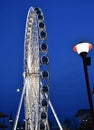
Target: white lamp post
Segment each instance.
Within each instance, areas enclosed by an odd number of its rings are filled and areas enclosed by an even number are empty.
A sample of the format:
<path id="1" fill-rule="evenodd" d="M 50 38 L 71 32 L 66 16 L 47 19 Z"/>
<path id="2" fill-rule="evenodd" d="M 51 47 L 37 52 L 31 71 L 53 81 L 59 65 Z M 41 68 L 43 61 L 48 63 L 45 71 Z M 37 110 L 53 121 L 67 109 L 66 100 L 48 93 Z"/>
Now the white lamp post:
<path id="1" fill-rule="evenodd" d="M 92 121 L 92 127 L 93 129 L 91 130 L 94 130 L 94 112 L 92 98 L 90 88 L 90 86 L 88 74 L 87 65 L 91 64 L 90 63 L 90 57 L 86 57 L 86 56 L 90 49 L 92 49 L 92 44 L 91 44 L 87 42 L 81 42 L 79 43 L 73 47 L 73 50 L 79 54 L 82 58 L 84 67 L 84 70 L 86 82 L 87 91 L 89 104 L 90 108 L 90 112 Z"/>

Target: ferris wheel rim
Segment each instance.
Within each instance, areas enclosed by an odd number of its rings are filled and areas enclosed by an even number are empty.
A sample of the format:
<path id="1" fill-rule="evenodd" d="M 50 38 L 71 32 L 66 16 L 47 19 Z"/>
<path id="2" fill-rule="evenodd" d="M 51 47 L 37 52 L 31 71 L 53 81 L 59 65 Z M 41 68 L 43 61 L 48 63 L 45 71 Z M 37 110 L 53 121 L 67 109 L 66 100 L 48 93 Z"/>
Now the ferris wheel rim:
<path id="1" fill-rule="evenodd" d="M 36 129 L 41 126 L 35 126 L 33 126 L 37 123 L 39 125 L 39 121 L 40 121 L 40 125 L 42 120 L 45 126 L 46 126 L 48 115 L 47 111 L 48 107 L 48 98 L 46 99 L 44 99 L 44 93 L 48 94 L 48 90 L 43 92 L 43 90 L 39 87 L 42 87 L 41 82 L 44 80 L 48 80 L 49 76 L 49 72 L 44 70 L 42 71 L 40 70 L 41 66 L 42 66 L 47 65 L 48 66 L 49 59 L 46 56 L 46 55 L 48 51 L 48 45 L 43 43 L 44 40 L 47 39 L 47 34 L 45 30 L 44 24 L 40 24 L 43 26 L 39 26 L 39 22 L 40 23 L 44 22 L 44 19 L 43 14 L 40 8 L 38 9 L 40 10 L 42 14 L 41 15 L 39 11 L 37 12 L 34 10 L 37 8 L 30 7 L 27 15 L 25 31 L 24 48 L 24 80 L 26 83 L 26 92 L 25 96 L 26 96 L 25 100 L 26 104 L 26 119 L 29 118 L 30 118 L 30 122 L 29 120 L 30 126 L 30 130 L 32 126 L 33 127 L 36 127 Z M 44 116 L 46 118 L 46 122 L 44 118 Z M 41 56 L 40 58 L 40 55 L 43 55 L 43 57 Z M 30 109 L 31 105 L 33 107 Z M 28 112 L 30 113 L 28 116 Z M 31 114 L 32 116 L 32 117 L 30 116 Z M 37 119 L 36 120 L 36 121 L 33 120 Z M 33 108 L 34 106 L 34 110 Z M 32 123 L 31 121 L 32 119 Z M 33 123 L 34 121 L 34 125 Z M 30 87 L 31 86 L 33 87 Z M 46 114 L 43 114 L 44 113 Z"/>

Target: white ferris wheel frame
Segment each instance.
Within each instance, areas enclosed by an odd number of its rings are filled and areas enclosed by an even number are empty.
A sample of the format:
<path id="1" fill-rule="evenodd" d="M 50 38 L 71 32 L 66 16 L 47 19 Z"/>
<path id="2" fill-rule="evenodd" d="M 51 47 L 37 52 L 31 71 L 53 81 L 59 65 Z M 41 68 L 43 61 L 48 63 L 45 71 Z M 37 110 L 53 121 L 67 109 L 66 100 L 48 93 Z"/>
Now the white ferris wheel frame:
<path id="1" fill-rule="evenodd" d="M 57 122 L 60 129 L 60 130 L 64 130 L 63 129 L 58 118 L 56 113 L 53 107 L 49 98 L 49 93 L 43 93 L 41 92 L 41 88 L 46 81 L 43 81 L 42 76 L 41 77 L 42 72 L 41 68 L 44 70 L 44 68 L 49 71 L 49 69 L 48 65 L 45 67 L 42 67 L 41 66 L 40 62 L 42 55 L 47 55 L 48 57 L 48 51 L 42 54 L 41 52 L 40 54 L 40 46 L 44 41 L 45 43 L 46 38 L 41 38 L 40 40 L 40 32 L 43 31 L 41 30 L 46 31 L 46 27 L 45 26 L 42 30 L 40 29 L 39 28 L 39 22 L 43 22 L 44 24 L 44 17 L 42 12 L 40 8 L 39 8 L 43 17 L 42 21 L 38 19 L 38 16 L 36 12 L 33 7 L 30 7 L 29 11 L 28 12 L 26 23 L 25 33 L 24 46 L 24 74 L 23 72 L 24 80 L 24 85 L 20 101 L 16 118 L 13 130 L 16 130 L 19 117 L 22 104 L 23 99 L 25 96 L 25 130 L 41 130 L 40 127 L 41 122 L 44 123 L 45 127 L 45 130 L 50 130 L 48 122 L 48 107 L 49 105 L 51 109 Z M 44 112 L 45 112 L 47 117 L 46 117 L 45 121 L 41 119 L 41 113 Z M 45 98 L 47 102 L 47 106 L 45 107 L 42 106 L 42 100 Z M 49 85 L 49 79 L 47 79 L 48 87 Z"/>

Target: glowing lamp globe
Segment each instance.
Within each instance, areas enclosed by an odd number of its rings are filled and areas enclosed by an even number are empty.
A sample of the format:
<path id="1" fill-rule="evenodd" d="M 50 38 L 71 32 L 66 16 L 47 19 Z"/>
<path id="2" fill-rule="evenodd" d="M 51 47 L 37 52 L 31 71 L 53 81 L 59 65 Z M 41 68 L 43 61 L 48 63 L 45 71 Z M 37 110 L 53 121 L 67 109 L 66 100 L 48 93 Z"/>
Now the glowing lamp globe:
<path id="1" fill-rule="evenodd" d="M 73 47 L 73 50 L 79 54 L 84 53 L 88 53 L 91 48 L 92 50 L 92 44 L 87 42 L 81 42 L 79 43 Z"/>

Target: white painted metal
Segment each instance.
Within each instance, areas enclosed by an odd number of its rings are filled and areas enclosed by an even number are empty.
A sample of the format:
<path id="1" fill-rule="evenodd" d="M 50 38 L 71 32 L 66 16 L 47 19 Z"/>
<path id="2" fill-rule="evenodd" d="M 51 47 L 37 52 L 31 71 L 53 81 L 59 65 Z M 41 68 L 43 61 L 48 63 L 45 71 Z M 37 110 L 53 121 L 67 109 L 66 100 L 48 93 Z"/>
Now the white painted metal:
<path id="1" fill-rule="evenodd" d="M 39 42 L 38 27 L 37 16 L 34 10 L 35 9 L 31 7 L 29 10 L 27 17 L 25 33 L 25 37 L 24 46 L 25 44 L 24 51 L 24 73 L 25 77 L 24 79 L 26 83 L 26 87 L 25 100 L 25 110 L 26 126 L 27 128 L 24 129 L 29 130 L 38 130 L 39 118 L 39 92 L 39 78 L 40 74 L 39 67 Z"/>
<path id="2" fill-rule="evenodd" d="M 24 96 L 25 98 L 25 130 L 46 130 L 50 130 L 48 120 L 48 104 L 49 104 L 57 122 L 59 126 L 60 130 L 63 130 L 58 118 L 52 105 L 49 99 L 49 94 L 43 94 L 41 90 L 42 90 L 43 83 L 45 86 L 45 82 L 49 87 L 49 76 L 46 80 L 46 78 L 43 79 L 43 76 L 40 75 L 43 74 L 39 71 L 47 71 L 49 75 L 49 71 L 48 62 L 46 67 L 40 65 L 40 57 L 45 56 L 47 55 L 48 47 L 47 45 L 47 50 L 40 54 L 40 50 L 39 49 L 41 44 L 44 42 L 45 38 L 39 38 L 40 36 L 40 31 L 43 30 L 39 28 L 38 23 L 40 22 L 44 22 L 44 18 L 43 21 L 42 21 L 38 19 L 38 16 L 35 10 L 34 9 L 36 8 L 31 7 L 28 12 L 27 18 L 25 31 L 24 48 L 24 71 L 23 75 L 24 79 L 24 85 L 20 101 L 17 114 L 16 119 L 13 130 L 16 130 L 18 121 L 21 108 L 23 99 Z M 43 112 L 46 113 L 46 117 L 47 116 L 45 120 L 43 119 L 42 121 L 41 117 L 41 113 Z M 46 99 L 47 103 L 48 103 L 46 107 L 42 106 L 42 103 L 43 99 Z M 45 126 L 45 128 L 41 129 L 40 126 L 40 125 L 42 122 Z M 40 9 L 42 16 L 43 16 L 41 9 Z M 43 68 L 43 70 L 40 69 Z M 45 26 L 44 29 L 45 31 Z"/>
<path id="3" fill-rule="evenodd" d="M 52 105 L 51 101 L 49 99 L 49 104 L 54 116 L 58 125 L 60 129 L 61 130 L 63 130 L 62 126 L 56 113 L 53 106 Z"/>
<path id="4" fill-rule="evenodd" d="M 26 87 L 25 98 L 25 108 L 26 128 L 24 129 L 29 130 L 39 130 L 40 128 L 41 120 L 42 122 L 41 115 L 42 111 L 45 111 L 44 107 L 43 109 L 42 106 L 42 101 L 44 97 L 44 96 L 41 91 L 40 87 L 42 87 L 40 83 L 41 79 L 40 66 L 40 53 L 39 49 L 40 43 L 42 43 L 44 39 L 45 38 L 40 39 L 40 31 L 41 31 L 38 25 L 39 23 L 38 15 L 34 9 L 36 9 L 31 7 L 29 10 L 27 17 L 25 33 L 24 52 L 24 79 L 26 83 L 25 89 Z M 48 118 L 47 117 L 45 122 L 43 122 L 45 125 L 45 130 L 46 130 L 48 122 Z M 42 17 L 43 17 L 43 13 L 42 13 L 41 9 L 39 9 L 41 12 Z M 47 108 L 46 109 L 48 115 L 48 108 Z M 41 21 L 41 22 L 45 22 L 43 21 Z M 48 104 L 47 106 L 48 107 Z"/>
<path id="5" fill-rule="evenodd" d="M 20 100 L 17 113 L 16 118 L 14 125 L 14 126 L 13 130 L 16 130 L 19 117 L 22 104 L 23 98 L 24 98 L 25 90 L 25 84 L 23 88 L 23 89 Z"/>

